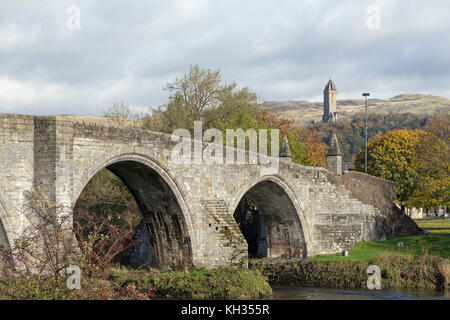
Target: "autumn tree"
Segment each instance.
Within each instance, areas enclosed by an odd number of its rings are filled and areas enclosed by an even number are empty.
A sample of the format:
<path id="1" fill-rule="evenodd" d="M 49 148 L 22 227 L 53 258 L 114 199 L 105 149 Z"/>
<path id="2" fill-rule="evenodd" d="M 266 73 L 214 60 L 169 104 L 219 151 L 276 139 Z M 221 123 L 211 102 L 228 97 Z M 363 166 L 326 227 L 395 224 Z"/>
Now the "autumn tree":
<path id="1" fill-rule="evenodd" d="M 287 136 L 292 156 L 292 161 L 299 164 L 313 166 L 319 165 L 324 166 L 326 162 L 324 157 L 326 144 L 322 142 L 319 134 L 316 130 L 303 127 L 298 125 L 291 120 L 281 118 L 274 112 L 269 112 L 257 110 L 253 111 L 249 111 L 248 109 L 238 108 L 232 114 L 229 120 L 218 127 L 224 130 L 229 129 L 242 128 L 243 130 L 254 129 L 258 132 L 259 129 L 268 129 L 268 137 L 270 137 L 270 129 L 279 129 L 279 140 L 280 146 L 283 137 Z M 270 150 L 270 140 L 268 149 Z"/>
<path id="2" fill-rule="evenodd" d="M 380 133 L 368 140 L 368 149 L 367 170 L 369 174 L 395 182 L 394 183 L 394 198 L 404 207 L 412 197 L 418 176 L 418 173 L 414 164 L 414 152 L 421 138 L 425 133 L 421 130 L 415 130 L 402 129 L 390 131 L 384 135 Z M 355 169 L 364 173 L 364 148 L 357 155 L 355 161 Z"/>
<path id="3" fill-rule="evenodd" d="M 322 141 L 320 132 L 313 128 L 311 129 L 303 127 L 296 127 L 296 131 L 298 135 L 298 140 L 302 142 L 305 146 L 306 158 L 306 165 L 315 166 L 319 165 L 325 168 L 326 164 L 326 160 L 324 156 L 327 145 Z"/>
<path id="4" fill-rule="evenodd" d="M 262 121 L 266 126 L 279 129 L 281 137 L 287 136 L 288 138 L 289 144 L 293 158 L 293 162 L 310 166 L 315 166 L 319 165 L 324 167 L 326 165 L 325 154 L 326 145 L 322 140 L 321 134 L 314 128 L 309 128 L 299 125 L 292 120 L 280 118 L 277 113 L 264 111 L 256 113 L 256 118 Z"/>
<path id="5" fill-rule="evenodd" d="M 267 130 L 267 153 L 271 155 L 272 145 L 271 137 L 272 135 L 271 130 L 279 128 L 268 126 L 264 121 L 257 117 L 259 113 L 256 111 L 246 109 L 248 108 L 239 107 L 234 110 L 230 115 L 228 120 L 226 122 L 218 123 L 217 129 L 221 130 L 223 137 L 225 137 L 227 130 L 232 129 L 241 129 L 245 131 L 251 129 L 255 130 L 257 142 L 259 143 L 260 135 L 260 130 Z M 245 138 L 245 149 L 249 151 L 249 138 L 247 135 Z M 278 142 L 281 146 L 281 135 L 280 133 Z M 228 143 L 224 138 L 223 143 Z M 233 146 L 238 147 L 236 144 Z"/>
<path id="6" fill-rule="evenodd" d="M 445 114 L 439 114 L 431 117 L 424 129 L 427 131 L 422 135 L 414 153 L 414 165 L 419 177 L 418 177 L 416 185 L 411 201 L 411 205 L 427 209 L 436 208 L 441 205 L 450 206 L 450 113 Z"/>
<path id="7" fill-rule="evenodd" d="M 432 133 L 435 135 L 445 143 L 449 146 L 450 140 L 450 111 L 445 113 L 439 113 L 433 116 L 428 118 L 425 125 L 423 129 L 428 132 Z"/>
<path id="8" fill-rule="evenodd" d="M 309 125 L 310 128 L 316 129 L 324 142 L 330 144 L 329 139 L 335 132 L 339 141 L 344 161 L 354 161 L 354 157 L 358 154 L 361 148 L 364 148 L 365 140 L 365 134 L 364 113 L 356 114 L 347 118 L 341 119 L 332 125 L 325 123 L 319 122 Z M 407 113 L 408 114 L 386 114 L 372 113 L 368 115 L 368 138 L 375 136 L 379 131 L 383 134 L 393 130 L 406 128 L 413 130 L 422 128 L 427 121 L 425 116 Z"/>

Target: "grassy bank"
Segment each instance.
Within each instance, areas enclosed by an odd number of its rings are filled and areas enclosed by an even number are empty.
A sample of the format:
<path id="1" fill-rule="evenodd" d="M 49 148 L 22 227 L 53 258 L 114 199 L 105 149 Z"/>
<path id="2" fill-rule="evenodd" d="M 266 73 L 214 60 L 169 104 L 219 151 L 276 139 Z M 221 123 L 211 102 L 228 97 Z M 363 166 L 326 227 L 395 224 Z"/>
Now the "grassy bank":
<path id="1" fill-rule="evenodd" d="M 262 276 L 259 272 L 253 270 L 227 269 L 218 269 L 214 270 L 200 269 L 196 269 L 184 271 L 162 271 L 153 269 L 149 270 L 140 270 L 112 269 L 109 275 L 109 279 L 123 286 L 133 285 L 138 288 L 143 287 L 155 287 L 157 297 L 169 297 L 203 299 L 226 299 L 259 298 L 272 295 L 272 290 L 266 278 Z"/>
<path id="2" fill-rule="evenodd" d="M 181 271 L 165 271 L 153 269 L 143 270 L 135 270 L 124 268 L 112 268 L 92 277 L 82 277 L 81 290 L 67 290 L 65 276 L 57 280 L 52 278 L 32 277 L 24 279 L 0 279 L 0 299 L 144 299 L 165 298 L 222 299 L 260 298 L 269 296 L 273 293 L 270 285 L 297 285 L 307 287 L 361 288 L 366 286 L 368 275 L 366 271 L 369 265 L 377 265 L 381 268 L 382 287 L 415 288 L 426 288 L 444 290 L 450 289 L 450 220 L 436 220 L 417 220 L 419 226 L 429 231 L 431 235 L 411 236 L 375 242 L 360 242 L 349 252 L 349 256 L 345 257 L 340 254 L 319 255 L 304 260 L 290 261 L 259 259 L 250 261 L 250 270 L 244 270 L 228 268 L 212 270 L 196 269 Z M 398 241 L 404 242 L 404 247 L 398 247 Z"/>
<path id="3" fill-rule="evenodd" d="M 232 269 L 219 269 L 215 270 L 197 269 L 182 271 L 163 271 L 154 269 L 144 270 L 134 270 L 123 268 L 113 268 L 93 277 L 82 278 L 81 290 L 67 290 L 65 277 L 57 280 L 53 278 L 32 277 L 24 279 L 18 279 L 0 280 L 0 299 L 26 299 L 37 300 L 56 299 L 93 300 L 126 299 L 141 300 L 170 297 L 179 298 L 208 299 L 241 299 L 245 298 L 256 299 L 272 295 L 272 290 L 266 278 L 257 271 Z"/>
<path id="4" fill-rule="evenodd" d="M 349 254 L 346 258 L 339 253 L 334 254 L 318 255 L 311 258 L 317 261 L 372 261 L 380 254 L 387 256 L 400 257 L 408 257 L 417 258 L 423 256 L 427 250 L 429 255 L 450 259 L 450 219 L 445 220 L 439 219 L 427 220 L 421 219 L 416 221 L 420 227 L 430 232 L 430 235 L 423 235 L 400 237 L 382 241 L 372 242 L 358 242 L 349 252 Z M 399 247 L 397 242 L 403 242 L 404 247 Z"/>
<path id="5" fill-rule="evenodd" d="M 297 285 L 307 287 L 359 288 L 365 288 L 368 275 L 366 271 L 368 266 L 374 264 L 381 268 L 382 288 L 394 287 L 401 288 L 426 288 L 442 290 L 450 288 L 450 262 L 443 258 L 425 255 L 418 258 L 407 256 L 380 255 L 372 260 L 358 261 L 354 260 L 344 261 L 331 260 L 329 261 L 308 259 L 300 262 L 269 263 L 263 260 L 251 261 L 251 269 L 260 271 L 263 275 L 267 276 L 271 285 Z"/>
<path id="6" fill-rule="evenodd" d="M 352 288 L 365 287 L 368 276 L 366 272 L 368 266 L 373 264 L 381 267 L 382 287 L 423 288 L 434 288 L 442 290 L 450 288 L 450 220 L 436 219 L 432 220 L 417 220 L 418 225 L 431 233 L 428 235 L 410 236 L 375 242 L 359 242 L 349 252 L 349 256 L 343 256 L 339 253 L 313 256 L 304 261 L 296 262 L 271 263 L 266 260 L 254 260 L 250 262 L 251 269 L 258 270 L 269 279 L 271 284 L 282 285 L 298 285 L 312 287 L 329 287 Z M 404 247 L 399 247 L 397 242 L 403 242 Z"/>

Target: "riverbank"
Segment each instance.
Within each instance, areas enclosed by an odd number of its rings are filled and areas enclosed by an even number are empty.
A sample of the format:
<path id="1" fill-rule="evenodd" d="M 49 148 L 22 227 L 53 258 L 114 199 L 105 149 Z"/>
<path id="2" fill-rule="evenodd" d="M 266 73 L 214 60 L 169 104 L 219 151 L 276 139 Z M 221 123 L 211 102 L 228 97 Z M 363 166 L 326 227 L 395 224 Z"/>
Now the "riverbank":
<path id="1" fill-rule="evenodd" d="M 380 255 L 373 260 L 361 261 L 319 261 L 312 259 L 292 262 L 288 261 L 272 263 L 263 259 L 250 262 L 250 269 L 260 271 L 262 275 L 267 277 L 271 285 L 295 285 L 305 287 L 354 288 L 366 288 L 366 281 L 369 276 L 366 272 L 369 265 L 377 265 L 381 270 L 381 283 L 383 288 L 422 288 L 442 290 L 450 289 L 450 264 L 447 259 L 425 255 L 418 258 L 403 256 Z"/>
<path id="2" fill-rule="evenodd" d="M 82 277 L 80 290 L 68 290 L 65 277 L 55 278 L 32 277 L 17 279 L 0 279 L 0 300 L 127 300 L 141 300 L 170 298 L 187 299 L 257 299 L 272 296 L 272 289 L 269 284 L 266 277 L 262 276 L 258 271 L 245 269 L 235 269 L 229 268 L 209 270 L 205 269 L 194 269 L 182 271 L 165 271 L 154 269 L 137 270 L 120 267 L 109 269 L 89 277 Z"/>
<path id="3" fill-rule="evenodd" d="M 349 256 L 344 256 L 340 253 L 333 254 L 317 255 L 311 258 L 317 261 L 373 261 L 379 255 L 387 255 L 397 257 L 399 256 L 417 258 L 423 256 L 426 252 L 428 255 L 450 259 L 450 219 L 445 220 L 439 219 L 418 219 L 414 221 L 418 224 L 418 226 L 430 233 L 427 235 L 418 235 L 393 238 L 382 241 L 362 241 L 357 243 L 349 252 Z M 399 246 L 400 242 L 404 246 Z"/>
<path id="4" fill-rule="evenodd" d="M 268 278 L 271 285 L 296 285 L 306 287 L 353 288 L 365 288 L 368 276 L 366 272 L 368 265 L 378 265 L 381 270 L 382 288 L 422 288 L 442 290 L 448 290 L 450 286 L 450 220 L 434 219 L 422 219 L 416 221 L 420 227 L 426 229 L 429 235 L 409 236 L 374 242 L 359 242 L 349 251 L 348 256 L 344 256 L 340 253 L 314 256 L 302 261 L 291 261 L 287 260 L 275 262 L 267 259 L 251 260 L 249 264 L 251 269 L 259 271 Z M 400 241 L 404 246 L 399 246 Z"/>
<path id="5" fill-rule="evenodd" d="M 266 277 L 262 276 L 259 271 L 244 269 L 223 268 L 211 270 L 205 269 L 195 269 L 183 271 L 163 271 L 154 269 L 144 270 L 114 269 L 110 270 L 108 278 L 123 287 L 131 285 L 139 289 L 145 289 L 151 287 L 156 288 L 156 298 L 175 298 L 210 299 L 257 299 L 272 296 L 272 290 L 268 282 Z"/>
<path id="6" fill-rule="evenodd" d="M 201 269 L 193 269 L 182 271 L 167 271 L 152 269 L 137 270 L 121 267 L 105 270 L 95 275 L 82 277 L 80 290 L 68 290 L 65 277 L 56 278 L 31 277 L 23 279 L 5 279 L 0 277 L 0 299 L 31 299 L 35 300 L 56 299 L 84 299 L 88 300 L 101 299 L 162 299 L 166 298 L 209 299 L 253 299 L 271 297 L 273 286 L 287 285 L 303 287 L 336 288 L 365 288 L 368 276 L 366 272 L 368 265 L 376 265 L 381 268 L 381 288 L 420 288 L 444 291 L 450 289 L 450 220 L 434 220 L 417 220 L 419 226 L 429 231 L 430 235 L 411 236 L 375 242 L 359 242 L 345 257 L 340 254 L 319 255 L 305 259 L 258 259 L 249 261 L 249 269 L 226 268 L 213 270 Z M 398 247 L 398 242 L 403 242 L 403 247 Z"/>
<path id="7" fill-rule="evenodd" d="M 272 293 L 271 286 L 288 285 L 307 287 L 336 288 L 365 288 L 368 276 L 366 272 L 368 265 L 376 265 L 380 267 L 382 288 L 401 288 L 414 289 L 418 288 L 445 291 L 450 289 L 450 220 L 433 219 L 416 221 L 420 227 L 429 231 L 430 235 L 410 236 L 375 242 L 359 242 L 345 257 L 340 254 L 318 255 L 305 260 L 299 259 L 286 260 L 280 259 L 258 259 L 249 261 L 249 270 L 231 269 L 208 270 L 198 269 L 183 271 L 171 271 L 114 269 L 110 271 L 109 279 L 121 287 L 134 286 L 138 291 L 151 287 L 155 287 L 155 298 L 169 297 L 203 299 L 232 299 L 269 297 Z M 403 247 L 398 247 L 398 242 L 403 242 Z"/>

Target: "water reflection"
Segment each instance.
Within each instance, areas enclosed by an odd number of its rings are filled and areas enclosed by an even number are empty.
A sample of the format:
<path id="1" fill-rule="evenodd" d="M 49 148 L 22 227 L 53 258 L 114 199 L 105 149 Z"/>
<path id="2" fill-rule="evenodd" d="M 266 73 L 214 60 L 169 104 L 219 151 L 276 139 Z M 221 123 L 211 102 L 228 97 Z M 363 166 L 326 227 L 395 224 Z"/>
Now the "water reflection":
<path id="1" fill-rule="evenodd" d="M 410 290 L 406 289 L 383 289 L 379 290 L 357 289 L 342 289 L 320 288 L 307 288 L 291 286 L 278 286 L 273 288 L 273 299 L 278 300 L 420 300 L 429 299 L 450 300 L 450 292 L 442 292 L 431 290 L 414 289 Z"/>

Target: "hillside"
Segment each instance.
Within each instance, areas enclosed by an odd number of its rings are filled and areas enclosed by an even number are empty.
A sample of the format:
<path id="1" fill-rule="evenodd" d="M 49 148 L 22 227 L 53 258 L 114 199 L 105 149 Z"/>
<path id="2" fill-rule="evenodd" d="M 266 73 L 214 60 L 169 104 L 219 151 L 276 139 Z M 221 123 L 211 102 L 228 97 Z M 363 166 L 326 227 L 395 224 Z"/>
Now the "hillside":
<path id="1" fill-rule="evenodd" d="M 422 94 L 400 94 L 388 100 L 376 99 L 369 99 L 368 105 L 371 114 L 401 114 L 408 113 L 425 116 L 434 114 L 441 111 L 450 109 L 450 100 L 442 97 Z M 267 101 L 262 104 L 262 108 L 266 110 L 279 112 L 281 117 L 294 120 L 302 124 L 310 123 L 312 121 L 321 121 L 323 112 L 323 102 L 293 101 Z M 346 100 L 337 100 L 337 111 L 340 118 L 351 118 L 356 114 L 364 112 L 364 99 L 348 99 Z"/>

